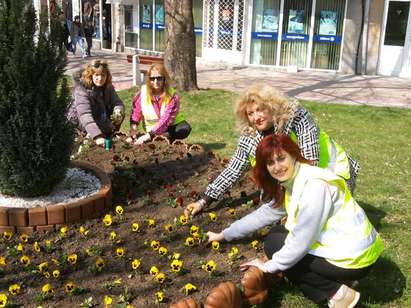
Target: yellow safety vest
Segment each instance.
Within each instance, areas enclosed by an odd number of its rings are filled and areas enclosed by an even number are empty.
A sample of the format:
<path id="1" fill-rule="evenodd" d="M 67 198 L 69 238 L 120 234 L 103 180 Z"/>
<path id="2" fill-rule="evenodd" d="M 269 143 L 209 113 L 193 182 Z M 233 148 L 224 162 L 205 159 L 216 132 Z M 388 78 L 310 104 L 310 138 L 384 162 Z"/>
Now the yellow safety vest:
<path id="1" fill-rule="evenodd" d="M 319 167 L 326 169 L 328 169 L 346 180 L 350 179 L 350 166 L 348 157 L 346 153 L 343 148 L 334 141 L 324 132 L 320 130 L 319 142 L 320 152 L 319 163 Z M 252 167 L 254 167 L 256 163 L 255 157 L 250 154 L 248 157 L 248 159 Z M 291 130 L 290 137 L 298 146 L 298 140 L 296 134 Z"/>
<path id="2" fill-rule="evenodd" d="M 372 225 L 369 221 L 364 211 L 356 202 L 352 197 L 350 192 L 344 180 L 337 176 L 327 170 L 301 163 L 298 172 L 294 180 L 291 197 L 286 190 L 284 204 L 288 216 L 285 228 L 291 233 L 297 224 L 297 218 L 299 210 L 299 203 L 307 182 L 313 179 L 320 179 L 326 182 L 330 185 L 336 186 L 341 192 L 341 207 L 333 209 L 333 214 L 324 225 L 319 236 L 310 247 L 309 253 L 313 255 L 319 256 L 327 259 L 327 261 L 341 268 L 362 268 L 373 264 L 378 258 L 385 247 L 379 235 Z"/>
<path id="3" fill-rule="evenodd" d="M 163 115 L 170 101 L 170 97 L 167 95 L 164 99 L 161 106 L 160 111 L 160 117 L 157 115 L 152 104 L 150 95 L 148 95 L 146 85 L 142 85 L 140 93 L 141 105 L 141 109 L 144 120 L 143 125 L 144 130 L 147 132 L 151 131 L 154 127 L 158 124 L 159 118 Z M 180 112 L 178 112 L 173 123 L 170 125 L 175 125 L 180 123 L 185 120 L 184 115 Z M 174 88 L 170 88 L 169 92 L 172 96 L 176 92 Z"/>

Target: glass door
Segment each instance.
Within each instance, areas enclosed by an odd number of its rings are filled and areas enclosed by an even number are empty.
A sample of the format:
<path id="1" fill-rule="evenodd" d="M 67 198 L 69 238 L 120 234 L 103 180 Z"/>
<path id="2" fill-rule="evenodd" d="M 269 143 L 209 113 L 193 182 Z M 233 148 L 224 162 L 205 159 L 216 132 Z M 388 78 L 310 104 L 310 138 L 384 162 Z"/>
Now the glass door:
<path id="1" fill-rule="evenodd" d="M 283 29 L 280 60 L 280 65 L 283 66 L 295 65 L 298 67 L 306 67 L 310 24 L 312 5 L 312 0 L 300 1 L 302 0 L 284 0 L 283 25 Z"/>
<path id="2" fill-rule="evenodd" d="M 278 42 L 278 36 L 280 9 L 280 0 L 257 0 L 253 2 L 253 15 L 251 41 L 250 63 L 256 64 L 276 65 L 276 58 Z"/>
<path id="3" fill-rule="evenodd" d="M 385 26 L 385 30 L 382 39 L 379 61 L 379 73 L 383 75 L 399 75 L 403 68 L 404 47 L 406 42 L 407 28 L 409 28 L 410 2 L 408 1 L 387 1 L 386 3 L 384 16 Z"/>
<path id="4" fill-rule="evenodd" d="M 243 63 L 243 38 L 244 16 L 244 0 L 205 0 L 206 16 L 206 28 L 205 47 L 203 51 L 204 56 L 211 59 L 219 60 L 223 58 L 235 63 Z"/>
<path id="5" fill-rule="evenodd" d="M 110 3 L 106 3 L 106 0 L 103 0 L 102 11 L 102 48 L 105 49 L 112 49 L 112 24 L 111 5 Z"/>
<path id="6" fill-rule="evenodd" d="M 339 66 L 341 50 L 342 35 L 344 18 L 345 4 L 345 0 L 316 0 L 316 8 L 314 28 L 314 32 L 312 52 L 311 65 L 312 68 L 338 70 Z"/>
<path id="7" fill-rule="evenodd" d="M 202 53 L 203 33 L 203 0 L 193 0 L 193 8 L 194 28 L 196 40 L 196 56 L 201 57 Z"/>

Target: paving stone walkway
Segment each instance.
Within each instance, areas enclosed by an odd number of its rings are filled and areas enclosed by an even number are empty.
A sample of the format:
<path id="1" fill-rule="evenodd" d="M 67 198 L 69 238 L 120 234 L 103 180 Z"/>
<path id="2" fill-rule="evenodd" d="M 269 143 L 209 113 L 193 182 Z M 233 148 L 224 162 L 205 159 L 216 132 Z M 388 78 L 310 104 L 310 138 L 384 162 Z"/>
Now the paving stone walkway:
<path id="1" fill-rule="evenodd" d="M 233 67 L 220 62 L 206 62 L 200 58 L 197 65 L 198 84 L 200 88 L 219 88 L 237 92 L 241 92 L 253 83 L 260 82 L 272 85 L 288 95 L 300 99 L 313 100 L 328 103 L 338 103 L 392 107 L 411 108 L 411 79 L 394 77 L 346 75 L 329 72 L 300 71 L 296 73 L 287 73 L 272 69 L 251 66 L 245 67 Z M 98 58 L 106 60 L 109 64 L 113 77 L 113 82 L 118 90 L 132 87 L 132 64 L 127 62 L 125 53 L 113 53 L 98 50 L 93 52 L 93 56 L 83 59 L 78 55 L 68 55 L 67 73 L 71 73 L 80 68 L 90 61 Z"/>

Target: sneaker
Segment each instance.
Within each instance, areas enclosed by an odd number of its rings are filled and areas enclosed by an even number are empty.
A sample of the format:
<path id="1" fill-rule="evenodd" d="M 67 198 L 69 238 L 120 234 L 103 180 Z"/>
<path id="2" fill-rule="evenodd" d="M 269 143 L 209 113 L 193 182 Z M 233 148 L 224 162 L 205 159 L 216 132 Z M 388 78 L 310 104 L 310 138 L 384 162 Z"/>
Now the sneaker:
<path id="1" fill-rule="evenodd" d="M 337 299 L 334 298 L 335 296 L 329 300 L 328 305 L 331 308 L 353 308 L 358 302 L 360 297 L 360 293 L 352 289 L 345 285 L 341 285 L 340 289 L 336 292 L 339 293 L 341 290 L 341 297 Z"/>

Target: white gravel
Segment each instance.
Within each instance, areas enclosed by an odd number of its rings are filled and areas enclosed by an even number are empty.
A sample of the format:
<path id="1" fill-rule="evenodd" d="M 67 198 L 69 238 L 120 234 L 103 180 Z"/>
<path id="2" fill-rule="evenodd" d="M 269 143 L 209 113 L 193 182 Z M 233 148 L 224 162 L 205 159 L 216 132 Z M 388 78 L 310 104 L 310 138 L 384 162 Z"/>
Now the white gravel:
<path id="1" fill-rule="evenodd" d="M 91 195 L 99 191 L 101 186 L 100 180 L 98 178 L 82 169 L 76 168 L 68 168 L 65 177 L 53 190 L 49 195 L 32 198 L 24 198 L 5 196 L 0 193 L 0 207 L 9 207 L 24 208 L 43 207 L 52 204 L 74 202 Z"/>

